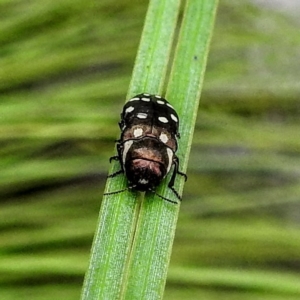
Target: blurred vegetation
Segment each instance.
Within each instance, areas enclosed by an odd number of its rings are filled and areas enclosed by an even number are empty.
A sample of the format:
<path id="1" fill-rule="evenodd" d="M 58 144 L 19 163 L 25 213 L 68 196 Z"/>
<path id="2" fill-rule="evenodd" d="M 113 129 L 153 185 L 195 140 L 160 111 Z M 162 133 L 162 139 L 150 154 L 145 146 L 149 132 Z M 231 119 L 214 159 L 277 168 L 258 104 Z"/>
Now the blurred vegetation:
<path id="1" fill-rule="evenodd" d="M 78 299 L 89 256 L 103 189 L 115 138 L 119 133 L 117 123 L 127 90 L 148 2 L 105 0 L 97 1 L 1 0 L 0 63 L 0 143 L 1 166 L 0 181 L 0 289 L 1 299 Z M 299 166 L 300 161 L 299 100 L 299 22 L 286 14 L 262 8 L 236 0 L 224 0 L 220 3 L 196 129 L 181 212 L 174 246 L 165 299 L 299 299 L 300 295 L 300 189 Z"/>

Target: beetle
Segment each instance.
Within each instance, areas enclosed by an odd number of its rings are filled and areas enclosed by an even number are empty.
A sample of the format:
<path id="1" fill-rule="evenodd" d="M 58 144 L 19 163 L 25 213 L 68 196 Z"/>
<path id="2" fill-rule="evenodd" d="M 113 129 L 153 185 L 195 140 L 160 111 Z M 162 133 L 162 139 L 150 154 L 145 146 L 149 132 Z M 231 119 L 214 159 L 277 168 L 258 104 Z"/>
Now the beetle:
<path id="1" fill-rule="evenodd" d="M 170 180 L 168 186 L 180 201 L 181 197 L 175 189 L 174 185 L 177 173 L 187 179 L 187 175 L 179 171 L 179 160 L 175 153 L 178 147 L 177 139 L 180 138 L 179 130 L 179 117 L 172 105 L 164 98 L 160 96 L 143 93 L 135 96 L 128 101 L 124 106 L 121 115 L 121 121 L 118 123 L 121 130 L 121 135 L 117 141 L 117 155 L 110 158 L 110 162 L 115 159 L 120 162 L 121 169 L 107 177 L 111 178 L 120 174 L 125 173 L 129 183 L 127 188 L 119 191 L 104 194 L 109 195 L 118 193 L 128 189 L 132 189 L 143 192 L 150 191 L 154 192 L 161 198 L 172 203 L 178 203 L 160 195 L 155 192 L 156 188 L 171 170 L 173 165 L 173 172 Z"/>

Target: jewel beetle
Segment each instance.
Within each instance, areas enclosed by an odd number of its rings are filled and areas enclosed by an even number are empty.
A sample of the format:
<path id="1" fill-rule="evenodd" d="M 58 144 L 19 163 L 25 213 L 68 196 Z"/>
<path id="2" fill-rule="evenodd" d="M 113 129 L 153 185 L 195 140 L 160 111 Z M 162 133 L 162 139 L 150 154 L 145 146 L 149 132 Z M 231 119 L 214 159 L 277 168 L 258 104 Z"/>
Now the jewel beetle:
<path id="1" fill-rule="evenodd" d="M 152 191 L 165 200 L 174 203 L 178 203 L 155 193 L 155 189 L 173 168 L 172 175 L 170 180 L 168 186 L 180 201 L 182 199 L 174 187 L 176 177 L 177 173 L 187 179 L 187 175 L 179 171 L 179 160 L 175 153 L 178 147 L 177 139 L 180 138 L 179 129 L 179 117 L 172 105 L 167 100 L 160 96 L 143 93 L 133 97 L 124 105 L 119 124 L 121 131 L 121 135 L 117 142 L 117 155 L 110 158 L 110 162 L 117 159 L 120 163 L 121 169 L 107 177 L 113 178 L 119 174 L 125 173 L 128 180 L 128 188 L 114 192 L 106 193 L 106 195 L 116 194 L 128 189 L 132 189 L 143 192 Z"/>

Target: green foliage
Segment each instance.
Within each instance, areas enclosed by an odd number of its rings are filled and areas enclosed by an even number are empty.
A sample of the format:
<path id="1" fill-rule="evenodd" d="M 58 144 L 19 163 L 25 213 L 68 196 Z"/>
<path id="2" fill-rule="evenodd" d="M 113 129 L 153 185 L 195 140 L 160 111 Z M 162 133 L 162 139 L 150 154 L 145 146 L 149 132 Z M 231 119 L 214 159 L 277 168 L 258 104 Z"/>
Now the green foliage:
<path id="1" fill-rule="evenodd" d="M 172 206 L 151 193 L 144 198 L 144 194 L 138 197 L 135 193 L 127 192 L 105 197 L 101 207 L 98 227 L 94 240 L 90 265 L 87 272 L 82 297 L 84 299 L 161 299 L 163 295 L 175 230 L 179 205 Z M 170 77 L 170 82 L 167 87 L 167 99 L 172 99 L 172 105 L 179 108 L 178 112 L 182 117 L 182 148 L 190 148 L 198 104 L 208 52 L 208 47 L 212 31 L 216 1 L 187 1 Z M 132 96 L 143 91 L 156 94 L 161 93 L 168 64 L 172 63 L 170 56 L 179 8 L 180 1 L 165 1 L 158 0 L 150 2 L 128 96 Z M 126 185 L 123 178 L 113 181 L 109 180 L 107 192 L 112 192 L 124 189 Z M 166 181 L 161 186 L 159 193 L 170 199 L 176 200 L 169 190 Z M 182 161 L 185 168 L 187 164 L 189 151 L 186 151 Z M 117 168 L 112 168 L 113 173 Z"/>
<path id="2" fill-rule="evenodd" d="M 108 166 L 108 159 L 113 153 L 113 142 L 118 133 L 117 121 L 129 84 L 148 1 L 66 1 L 28 1 L 2 0 L 0 4 L 2 14 L 0 38 L 0 90 L 1 94 L 0 141 L 1 168 L 0 179 L 0 275 L 1 299 L 78 299 L 85 271 L 88 265 L 90 246 L 92 241 Z M 298 299 L 300 250 L 299 213 L 299 66 L 299 23 L 286 15 L 236 0 L 225 0 L 220 3 L 196 125 L 188 170 L 189 179 L 185 186 L 166 288 L 165 299 L 222 299 L 269 300 Z M 186 150 L 180 147 L 181 155 Z"/>

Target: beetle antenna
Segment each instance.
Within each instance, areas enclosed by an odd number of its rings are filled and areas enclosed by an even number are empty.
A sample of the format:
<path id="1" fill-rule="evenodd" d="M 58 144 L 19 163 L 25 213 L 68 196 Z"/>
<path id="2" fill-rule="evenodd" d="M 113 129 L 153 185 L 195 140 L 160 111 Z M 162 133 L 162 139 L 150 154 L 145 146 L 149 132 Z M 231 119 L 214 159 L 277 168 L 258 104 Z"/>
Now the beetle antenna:
<path id="1" fill-rule="evenodd" d="M 112 195 L 120 193 L 125 191 L 129 189 L 129 187 L 116 191 L 106 193 L 102 194 L 106 196 L 108 195 Z"/>
<path id="2" fill-rule="evenodd" d="M 137 186 L 135 185 L 131 185 L 133 186 L 129 186 L 123 189 L 116 191 L 106 193 L 102 194 L 106 196 L 108 195 L 112 195 L 117 194 L 123 192 L 127 190 L 133 189 Z"/>
<path id="3" fill-rule="evenodd" d="M 174 204 L 178 204 L 178 202 L 171 200 L 157 193 L 156 192 L 155 190 L 151 190 L 152 192 L 160 198 L 166 201 Z"/>
<path id="4" fill-rule="evenodd" d="M 180 201 L 182 201 L 182 199 L 178 192 L 176 191 L 174 187 L 169 187 Z"/>

